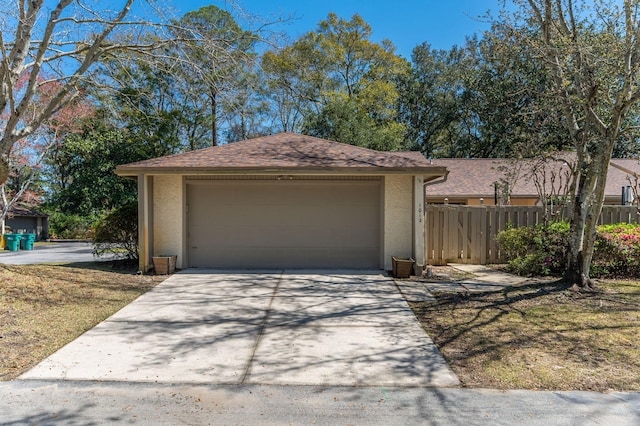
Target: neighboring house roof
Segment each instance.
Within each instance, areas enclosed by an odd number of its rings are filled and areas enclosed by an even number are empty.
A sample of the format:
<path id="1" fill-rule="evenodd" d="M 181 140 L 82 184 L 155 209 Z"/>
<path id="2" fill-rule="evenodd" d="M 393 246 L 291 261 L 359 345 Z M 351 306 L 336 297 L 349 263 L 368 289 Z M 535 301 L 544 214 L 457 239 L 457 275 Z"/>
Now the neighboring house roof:
<path id="1" fill-rule="evenodd" d="M 507 170 L 519 175 L 510 189 L 512 198 L 537 197 L 538 193 L 532 171 L 541 162 L 537 160 L 526 160 L 517 162 L 509 159 L 469 159 L 447 158 L 433 160 L 433 166 L 446 167 L 449 171 L 448 179 L 444 182 L 424 187 L 428 198 L 440 197 L 459 198 L 486 198 L 494 196 L 494 184 L 502 179 L 510 180 L 507 175 Z M 621 187 L 630 185 L 628 176 L 634 172 L 640 175 L 640 164 L 639 160 L 617 159 L 612 159 L 607 178 L 605 193 L 606 197 L 619 197 L 621 193 Z M 551 161 L 547 164 L 547 181 L 553 171 L 556 176 L 556 189 L 560 183 L 558 179 L 562 175 L 563 183 L 568 166 L 562 161 Z M 569 153 L 564 153 L 557 158 L 566 158 L 568 162 L 574 161 L 573 155 Z M 547 191 L 551 184 L 547 182 Z"/>
<path id="2" fill-rule="evenodd" d="M 476 197 L 489 198 L 494 197 L 495 185 L 501 178 L 505 178 L 505 171 L 513 168 L 513 162 L 506 159 L 469 159 L 448 158 L 432 160 L 434 166 L 446 167 L 450 172 L 446 181 L 425 187 L 426 197 L 435 197 L 440 196 L 464 198 Z M 532 179 L 519 178 L 511 190 L 512 197 L 537 195 L 535 184 Z"/>
<path id="3" fill-rule="evenodd" d="M 200 173 L 279 172 L 374 172 L 378 173 L 397 172 L 441 176 L 446 174 L 445 168 L 432 165 L 420 152 L 383 152 L 294 133 L 281 133 L 238 142 L 117 166 L 116 173 L 122 176 L 130 176 L 139 173 L 167 173 L 184 172 Z"/>
<path id="4" fill-rule="evenodd" d="M 23 206 L 15 205 L 8 211 L 8 218 L 19 217 L 48 217 L 48 215 L 43 213 L 36 210 L 30 209 Z"/>

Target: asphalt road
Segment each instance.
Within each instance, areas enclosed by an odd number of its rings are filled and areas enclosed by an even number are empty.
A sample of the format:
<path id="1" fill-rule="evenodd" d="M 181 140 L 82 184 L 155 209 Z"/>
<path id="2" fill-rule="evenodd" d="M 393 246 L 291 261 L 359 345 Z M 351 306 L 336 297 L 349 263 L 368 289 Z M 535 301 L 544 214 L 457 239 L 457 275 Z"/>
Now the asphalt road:
<path id="1" fill-rule="evenodd" d="M 0 382 L 0 425 L 54 424 L 79 425 L 133 424 L 140 425 L 173 425 L 177 424 L 200 425 L 267 425 L 298 424 L 331 425 L 346 424 L 365 425 L 520 425 L 640 425 L 640 393 L 553 392 L 477 390 L 454 388 L 297 386 L 261 385 L 224 385 L 206 386 L 100 382 L 42 381 L 29 381 Z"/>
<path id="2" fill-rule="evenodd" d="M 34 250 L 22 250 L 14 252 L 7 250 L 0 250 L 0 263 L 7 264 L 29 264 L 62 263 L 90 262 L 98 260 L 110 260 L 110 257 L 95 258 L 92 252 L 93 248 L 92 243 L 80 242 L 67 242 L 63 243 L 59 243 L 39 244 L 34 247 Z"/>

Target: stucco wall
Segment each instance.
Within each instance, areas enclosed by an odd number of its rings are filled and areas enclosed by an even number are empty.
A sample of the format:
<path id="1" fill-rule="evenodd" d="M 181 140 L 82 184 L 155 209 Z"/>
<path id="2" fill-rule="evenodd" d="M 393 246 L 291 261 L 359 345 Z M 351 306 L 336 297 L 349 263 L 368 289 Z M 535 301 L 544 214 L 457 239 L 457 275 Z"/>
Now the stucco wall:
<path id="1" fill-rule="evenodd" d="M 177 175 L 154 176 L 153 195 L 153 256 L 170 255 L 178 255 L 176 267 L 182 269 L 183 255 L 183 188 L 182 177 Z"/>
<path id="2" fill-rule="evenodd" d="M 412 200 L 412 176 L 402 175 L 386 175 L 384 183 L 384 268 L 391 271 L 392 267 L 391 256 L 408 257 L 412 256 L 412 222 L 413 218 L 412 209 L 413 205 Z"/>

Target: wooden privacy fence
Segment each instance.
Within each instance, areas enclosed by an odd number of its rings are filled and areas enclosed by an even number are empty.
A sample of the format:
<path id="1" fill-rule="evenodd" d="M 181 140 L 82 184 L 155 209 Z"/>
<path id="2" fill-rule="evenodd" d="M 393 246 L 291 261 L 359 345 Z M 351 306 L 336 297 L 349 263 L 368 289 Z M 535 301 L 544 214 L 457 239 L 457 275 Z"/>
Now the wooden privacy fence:
<path id="1" fill-rule="evenodd" d="M 543 222 L 544 218 L 543 206 L 466 206 L 444 205 L 427 205 L 425 209 L 425 260 L 427 264 L 436 265 L 444 265 L 448 263 L 486 264 L 503 262 L 500 256 L 500 249 L 497 244 L 496 239 L 497 234 L 508 226 L 519 227 L 533 225 Z M 604 206 L 598 224 L 625 223 L 638 223 L 638 212 L 636 206 Z"/>

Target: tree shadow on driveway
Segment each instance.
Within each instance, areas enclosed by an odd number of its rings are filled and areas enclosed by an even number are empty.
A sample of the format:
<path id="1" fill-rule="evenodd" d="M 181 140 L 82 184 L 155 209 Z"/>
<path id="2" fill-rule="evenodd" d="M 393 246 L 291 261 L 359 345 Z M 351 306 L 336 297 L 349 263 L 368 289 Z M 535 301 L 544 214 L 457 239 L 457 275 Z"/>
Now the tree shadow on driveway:
<path id="1" fill-rule="evenodd" d="M 263 384 L 295 384 L 456 386 L 458 382 L 402 298 L 391 280 L 380 275 L 353 274 L 213 273 L 186 273 L 175 275 L 69 345 L 22 378 L 59 378 L 85 380 L 152 381 L 172 383 Z"/>

